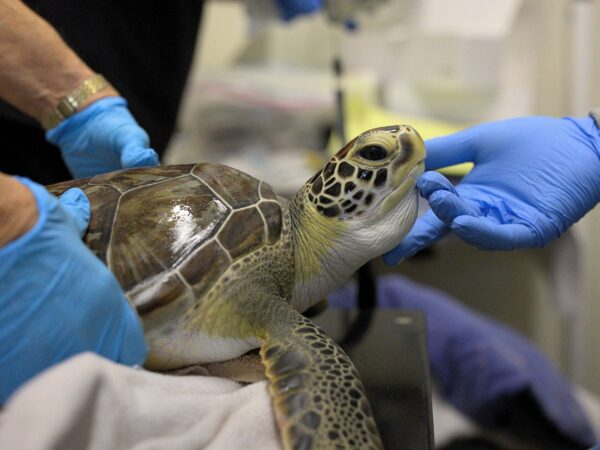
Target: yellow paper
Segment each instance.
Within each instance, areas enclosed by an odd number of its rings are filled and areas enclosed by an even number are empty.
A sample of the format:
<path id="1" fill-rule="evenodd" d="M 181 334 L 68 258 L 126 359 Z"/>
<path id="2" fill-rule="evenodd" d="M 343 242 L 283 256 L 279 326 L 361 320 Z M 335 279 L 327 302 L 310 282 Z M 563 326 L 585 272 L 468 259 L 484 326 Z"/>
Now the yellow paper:
<path id="1" fill-rule="evenodd" d="M 366 101 L 362 97 L 349 94 L 346 99 L 345 105 L 346 131 L 348 138 L 356 136 L 367 129 L 389 125 L 402 124 L 407 124 L 413 126 L 421 136 L 425 140 L 450 134 L 457 132 L 465 128 L 465 125 L 458 125 L 447 122 L 419 117 L 402 115 L 392 112 Z M 463 163 L 438 170 L 443 174 L 453 176 L 463 176 L 467 174 L 474 165 L 471 163 Z M 339 149 L 339 138 L 336 142 L 331 142 L 330 148 L 335 149 Z"/>

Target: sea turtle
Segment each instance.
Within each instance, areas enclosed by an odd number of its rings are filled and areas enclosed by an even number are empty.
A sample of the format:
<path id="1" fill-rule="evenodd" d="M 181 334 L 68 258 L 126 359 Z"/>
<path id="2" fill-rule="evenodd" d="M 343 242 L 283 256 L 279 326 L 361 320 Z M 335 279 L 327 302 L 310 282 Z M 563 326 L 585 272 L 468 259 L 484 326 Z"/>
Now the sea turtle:
<path id="1" fill-rule="evenodd" d="M 152 370 L 165 370 L 235 358 L 259 346 L 285 449 L 350 448 L 373 449 L 382 446 L 359 375 L 345 353 L 301 312 L 322 300 L 328 293 L 345 281 L 359 266 L 395 246 L 413 225 L 417 211 L 416 179 L 423 172 L 425 152 L 423 142 L 413 127 L 402 125 L 370 129 L 347 144 L 289 200 L 277 196 L 268 184 L 227 166 L 205 163 L 124 170 L 49 186 L 56 195 L 74 186 L 84 189 L 91 203 L 91 221 L 84 240 L 94 253 L 113 271 L 142 320 L 149 351 L 146 366 Z"/>

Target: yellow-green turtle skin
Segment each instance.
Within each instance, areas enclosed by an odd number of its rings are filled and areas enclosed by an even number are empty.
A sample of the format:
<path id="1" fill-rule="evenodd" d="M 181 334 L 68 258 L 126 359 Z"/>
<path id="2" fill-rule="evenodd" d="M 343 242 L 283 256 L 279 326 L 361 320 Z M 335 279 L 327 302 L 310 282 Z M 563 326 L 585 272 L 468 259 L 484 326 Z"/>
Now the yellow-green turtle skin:
<path id="1" fill-rule="evenodd" d="M 408 231 L 416 216 L 416 177 L 423 171 L 424 147 L 419 135 L 409 126 L 394 126 L 367 131 L 346 145 L 327 165 L 302 187 L 291 202 L 275 195 L 270 185 L 232 168 L 215 164 L 168 166 L 126 170 L 49 186 L 49 190 L 57 195 L 71 187 L 81 187 L 91 202 L 91 222 L 84 239 L 90 249 L 112 269 L 142 321 L 150 351 L 145 366 L 156 371 L 232 359 L 260 346 L 284 449 L 380 449 L 382 445 L 361 380 L 351 361 L 331 339 L 300 312 L 322 300 L 327 293 L 347 279 L 361 264 L 391 248 Z"/>

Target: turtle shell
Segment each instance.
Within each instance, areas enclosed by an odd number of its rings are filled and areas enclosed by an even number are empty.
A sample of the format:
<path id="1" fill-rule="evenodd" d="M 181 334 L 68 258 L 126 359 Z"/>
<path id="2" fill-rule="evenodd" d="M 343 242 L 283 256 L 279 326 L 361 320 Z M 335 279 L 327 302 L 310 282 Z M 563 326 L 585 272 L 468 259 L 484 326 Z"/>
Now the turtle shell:
<path id="1" fill-rule="evenodd" d="M 265 245 L 272 245 L 279 240 L 282 227 L 282 213 L 279 201 L 269 185 L 235 169 L 223 165 L 204 163 L 193 165 L 163 166 L 125 170 L 48 186 L 49 191 L 57 195 L 72 187 L 78 187 L 84 190 L 91 204 L 91 220 L 84 240 L 93 252 L 108 265 L 141 315 L 174 301 L 191 288 L 196 299 L 202 296 L 231 263 Z"/>

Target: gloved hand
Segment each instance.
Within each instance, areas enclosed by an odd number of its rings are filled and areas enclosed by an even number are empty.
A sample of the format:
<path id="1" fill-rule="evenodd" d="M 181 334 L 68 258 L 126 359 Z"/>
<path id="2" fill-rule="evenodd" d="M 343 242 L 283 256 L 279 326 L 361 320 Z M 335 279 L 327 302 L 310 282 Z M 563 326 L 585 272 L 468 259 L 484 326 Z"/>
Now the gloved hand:
<path id="1" fill-rule="evenodd" d="M 121 97 L 107 97 L 96 101 L 81 111 L 66 119 L 57 126 L 46 133 L 47 140 L 60 148 L 63 159 L 74 177 L 78 178 L 91 176 L 102 173 L 126 168 L 158 165 L 158 156 L 154 150 L 148 148 L 149 142 L 148 135 L 137 123 L 128 110 L 126 100 Z"/>
<path id="2" fill-rule="evenodd" d="M 277 5 L 281 16 L 284 20 L 289 21 L 300 15 L 313 13 L 322 9 L 326 10 L 329 20 L 335 23 L 344 24 L 352 30 L 355 26 L 353 20 L 357 12 L 361 10 L 372 9 L 388 0 L 276 0 Z"/>
<path id="3" fill-rule="evenodd" d="M 430 170 L 470 161 L 476 165 L 455 189 L 440 173 L 427 172 L 418 180 L 417 187 L 432 207 L 417 222 L 411 231 L 397 247 L 385 255 L 384 260 L 389 264 L 394 264 L 426 247 L 452 231 L 466 242 L 484 250 L 506 250 L 541 247 L 559 236 L 600 201 L 600 134 L 592 118 L 569 118 L 527 117 L 479 125 L 449 136 L 430 140 L 426 143 L 427 152 L 426 167 Z"/>
<path id="4" fill-rule="evenodd" d="M 324 5 L 329 21 L 339 24 L 345 24 L 348 29 L 352 30 L 357 27 L 355 20 L 357 13 L 364 10 L 373 10 L 380 5 L 387 2 L 387 0 L 325 0 Z"/>
<path id="5" fill-rule="evenodd" d="M 282 18 L 287 21 L 289 21 L 300 15 L 313 13 L 319 10 L 323 7 L 323 0 L 276 0 L 277 5 Z"/>
<path id="6" fill-rule="evenodd" d="M 148 352 L 138 317 L 129 305 L 115 278 L 80 240 L 88 224 L 90 211 L 89 202 L 80 189 L 70 189 L 58 200 L 43 187 L 27 179 L 18 179 L 34 194 L 38 210 L 38 221 L 29 231 L 0 249 L 0 363 L 0 404 L 4 403 L 10 394 L 24 382 L 46 368 L 80 352 L 93 351 L 112 360 L 130 365 L 143 363 Z"/>

